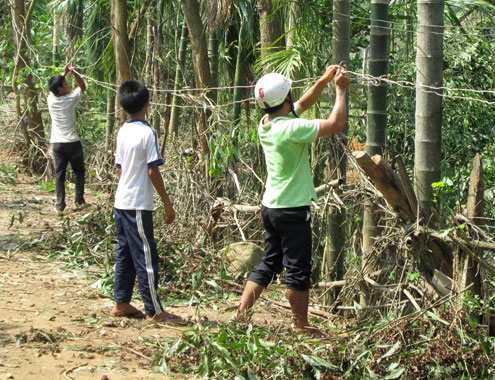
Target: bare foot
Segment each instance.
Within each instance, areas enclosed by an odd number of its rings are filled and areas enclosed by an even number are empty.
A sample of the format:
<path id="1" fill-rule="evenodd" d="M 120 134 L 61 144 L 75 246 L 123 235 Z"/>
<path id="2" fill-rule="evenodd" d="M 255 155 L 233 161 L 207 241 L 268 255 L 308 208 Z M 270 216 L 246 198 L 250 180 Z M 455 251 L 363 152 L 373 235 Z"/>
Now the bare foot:
<path id="1" fill-rule="evenodd" d="M 308 325 L 306 325 L 302 327 L 297 327 L 293 325 L 292 326 L 292 330 L 294 333 L 303 334 L 313 337 L 318 338 L 327 338 L 328 336 L 326 333 L 316 327 Z"/>
<path id="2" fill-rule="evenodd" d="M 152 317 L 148 315 L 146 316 L 146 320 L 150 322 L 159 322 L 176 324 L 185 325 L 187 322 L 181 317 L 177 315 L 163 311 L 163 312 Z"/>
<path id="3" fill-rule="evenodd" d="M 131 303 L 116 303 L 112 311 L 113 316 L 121 317 L 138 318 L 143 319 L 146 317 L 144 313 L 130 304 Z"/>

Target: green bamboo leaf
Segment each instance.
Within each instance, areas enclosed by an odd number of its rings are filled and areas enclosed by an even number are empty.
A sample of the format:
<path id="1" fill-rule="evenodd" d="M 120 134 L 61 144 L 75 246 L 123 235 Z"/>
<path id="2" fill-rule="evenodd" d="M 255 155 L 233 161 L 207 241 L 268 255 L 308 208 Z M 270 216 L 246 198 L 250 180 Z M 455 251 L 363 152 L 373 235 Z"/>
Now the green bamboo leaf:
<path id="1" fill-rule="evenodd" d="M 400 377 L 403 373 L 405 370 L 405 368 L 401 367 L 402 368 L 397 368 L 392 371 L 392 373 L 391 373 L 384 378 L 385 379 L 387 380 L 392 379 L 396 379 Z"/>
<path id="2" fill-rule="evenodd" d="M 369 368 L 367 368 L 371 380 L 379 380 L 378 376 L 374 373 L 374 371 Z"/>
<path id="3" fill-rule="evenodd" d="M 204 282 L 211 286 L 216 290 L 214 291 L 221 292 L 222 292 L 222 288 L 213 280 L 207 280 Z"/>
<path id="4" fill-rule="evenodd" d="M 247 375 L 249 380 L 258 380 L 258 378 L 252 371 L 248 366 L 247 371 Z"/>
<path id="5" fill-rule="evenodd" d="M 302 358 L 309 364 L 313 366 L 330 368 L 335 369 L 339 368 L 338 367 L 319 357 L 314 355 L 309 355 L 301 354 Z"/>
<path id="6" fill-rule="evenodd" d="M 237 363 L 234 362 L 231 356 L 229 351 L 223 346 L 217 342 L 212 342 L 212 346 L 218 349 L 224 356 L 225 360 L 232 368 L 236 368 L 238 367 Z"/>
<path id="7" fill-rule="evenodd" d="M 377 363 L 380 363 L 381 360 L 391 356 L 399 349 L 400 345 L 400 341 L 397 341 L 384 355 L 377 360 Z"/>
<path id="8" fill-rule="evenodd" d="M 447 326 L 451 324 L 450 323 L 439 317 L 437 315 L 430 311 L 427 311 L 426 315 L 433 319 Z"/>

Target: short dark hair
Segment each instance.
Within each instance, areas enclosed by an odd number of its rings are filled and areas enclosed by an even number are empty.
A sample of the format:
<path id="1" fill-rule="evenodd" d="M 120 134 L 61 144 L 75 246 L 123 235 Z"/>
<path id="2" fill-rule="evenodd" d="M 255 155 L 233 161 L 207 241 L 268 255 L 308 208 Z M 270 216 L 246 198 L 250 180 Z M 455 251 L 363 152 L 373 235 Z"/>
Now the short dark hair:
<path id="1" fill-rule="evenodd" d="M 292 95 L 290 89 L 286 97 L 283 102 L 278 105 L 272 107 L 266 108 L 263 109 L 264 112 L 268 114 L 272 114 L 278 111 L 283 107 L 284 103 L 288 101 L 290 105 L 291 103 L 292 105 Z M 293 107 L 294 106 L 291 106 L 291 111 Z M 288 97 L 289 99 L 286 98 Z"/>
<path id="2" fill-rule="evenodd" d="M 65 79 L 66 78 L 62 75 L 56 75 L 49 79 L 48 86 L 49 84 L 49 89 L 54 95 L 58 96 L 58 88 L 62 87 Z"/>
<path id="3" fill-rule="evenodd" d="M 272 114 L 280 110 L 286 101 L 285 99 L 282 103 L 276 106 L 268 108 L 263 109 L 264 112 L 268 114 Z"/>
<path id="4" fill-rule="evenodd" d="M 121 84 L 120 88 L 118 93 L 119 101 L 124 110 L 129 114 L 135 114 L 141 111 L 148 101 L 149 99 L 149 92 L 146 86 L 141 81 L 133 80 L 128 80 Z"/>

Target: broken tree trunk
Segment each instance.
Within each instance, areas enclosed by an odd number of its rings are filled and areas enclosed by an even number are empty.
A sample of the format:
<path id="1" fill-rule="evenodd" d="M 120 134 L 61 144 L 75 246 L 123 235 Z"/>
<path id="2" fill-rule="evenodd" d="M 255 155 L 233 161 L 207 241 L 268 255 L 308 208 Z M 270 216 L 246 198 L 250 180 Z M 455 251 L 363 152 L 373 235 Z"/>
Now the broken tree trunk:
<path id="1" fill-rule="evenodd" d="M 475 157 L 473 163 L 473 168 L 470 177 L 467 205 L 467 216 L 469 221 L 475 225 L 479 226 L 483 225 L 484 203 L 484 188 L 483 175 L 482 156 L 478 153 Z M 474 282 L 474 292 L 482 297 L 486 305 L 490 306 L 490 297 L 493 293 L 488 285 L 489 281 L 486 268 L 474 262 L 472 258 L 466 257 L 466 265 L 468 265 L 468 280 Z M 495 336 L 495 316 L 489 311 L 489 307 L 487 307 L 483 317 L 483 322 L 487 327 L 488 336 Z M 484 249 L 478 248 L 472 251 L 482 259 Z M 478 236 L 473 236 L 472 230 L 467 230 L 473 240 L 479 240 Z"/>
<path id="2" fill-rule="evenodd" d="M 484 206 L 483 202 L 484 194 L 483 174 L 482 159 L 481 155 L 478 153 L 475 157 L 473 164 L 473 168 L 470 176 L 470 180 L 467 204 L 467 215 L 471 222 L 477 225 L 481 225 L 483 216 Z"/>
<path id="3" fill-rule="evenodd" d="M 404 196 L 405 192 L 400 180 L 393 170 L 386 164 L 381 155 L 376 155 L 371 158 L 366 152 L 360 151 L 355 151 L 353 155 L 361 169 L 368 175 L 374 184 L 384 197 L 402 221 L 415 220 L 415 214 L 409 205 L 408 199 Z"/>
<path id="4" fill-rule="evenodd" d="M 407 197 L 406 185 L 402 185 L 407 179 L 408 176 L 401 178 L 388 166 L 380 155 L 376 155 L 372 158 L 365 152 L 359 151 L 352 154 L 363 171 L 365 172 L 397 215 L 402 222 L 418 222 L 416 219 L 416 213 L 413 209 L 415 203 L 411 196 Z M 436 239 L 427 239 L 426 236 L 415 236 L 417 242 L 418 260 L 418 268 L 425 274 L 427 278 L 431 280 L 435 269 L 439 270 L 450 276 L 452 275 L 452 254 L 450 249 L 443 241 Z"/>

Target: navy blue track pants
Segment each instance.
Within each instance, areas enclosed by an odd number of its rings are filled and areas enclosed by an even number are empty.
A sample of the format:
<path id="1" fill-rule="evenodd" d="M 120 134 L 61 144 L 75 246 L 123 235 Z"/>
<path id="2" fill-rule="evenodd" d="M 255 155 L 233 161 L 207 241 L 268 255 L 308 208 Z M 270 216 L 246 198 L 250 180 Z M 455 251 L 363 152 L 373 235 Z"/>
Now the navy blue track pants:
<path id="1" fill-rule="evenodd" d="M 115 271 L 114 290 L 114 298 L 116 303 L 130 303 L 136 276 L 138 280 L 140 293 L 145 307 L 145 313 L 151 317 L 164 311 L 157 293 L 158 285 L 158 255 L 153 233 L 153 226 L 152 211 L 144 210 L 123 210 L 114 208 L 114 212 L 118 241 Z"/>

